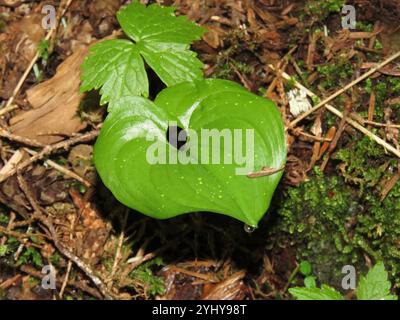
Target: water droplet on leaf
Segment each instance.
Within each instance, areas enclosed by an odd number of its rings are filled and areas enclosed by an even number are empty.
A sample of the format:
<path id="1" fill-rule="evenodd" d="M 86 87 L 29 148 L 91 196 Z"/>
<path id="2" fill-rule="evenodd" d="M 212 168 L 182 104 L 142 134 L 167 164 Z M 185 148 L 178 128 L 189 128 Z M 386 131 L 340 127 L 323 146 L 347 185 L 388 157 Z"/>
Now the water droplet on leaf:
<path id="1" fill-rule="evenodd" d="M 252 233 L 258 228 L 250 226 L 246 224 L 244 226 L 244 231 L 247 233 Z"/>

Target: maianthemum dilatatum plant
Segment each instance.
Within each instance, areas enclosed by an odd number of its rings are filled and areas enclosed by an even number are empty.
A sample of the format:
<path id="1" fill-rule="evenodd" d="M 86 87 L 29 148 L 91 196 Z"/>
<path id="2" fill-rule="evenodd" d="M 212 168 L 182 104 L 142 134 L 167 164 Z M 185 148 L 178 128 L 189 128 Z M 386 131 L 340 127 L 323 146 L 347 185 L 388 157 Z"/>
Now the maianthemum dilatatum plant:
<path id="1" fill-rule="evenodd" d="M 182 16 L 176 17 L 174 8 L 155 5 L 146 6 L 135 1 L 118 12 L 117 19 L 129 40 L 121 39 L 104 41 L 94 45 L 82 66 L 82 92 L 100 88 L 101 104 L 108 104 L 108 114 L 94 148 L 94 162 L 101 179 L 119 201 L 131 208 L 154 218 L 164 219 L 191 212 L 206 211 L 228 215 L 241 221 L 250 226 L 255 227 L 268 209 L 273 194 L 282 175 L 281 171 L 254 179 L 242 174 L 237 174 L 237 163 L 198 162 L 198 156 L 192 154 L 193 147 L 201 147 L 203 142 L 197 141 L 203 130 L 252 132 L 252 158 L 253 166 L 251 172 L 258 172 L 264 168 L 277 169 L 282 168 L 286 160 L 286 147 L 284 127 L 279 111 L 273 102 L 253 94 L 234 82 L 217 79 L 204 79 L 202 71 L 203 65 L 194 52 L 190 51 L 190 44 L 201 37 L 206 30 Z M 149 83 L 145 67 L 151 68 L 167 86 L 153 101 L 149 100 Z M 167 133 L 171 128 L 171 122 L 187 134 L 186 145 L 182 148 L 169 142 Z M 174 162 L 149 161 L 149 150 L 154 149 L 156 140 L 158 157 L 174 154 L 179 159 L 183 158 L 187 161 Z M 219 154 L 232 157 L 224 141 L 225 135 L 217 145 Z"/>

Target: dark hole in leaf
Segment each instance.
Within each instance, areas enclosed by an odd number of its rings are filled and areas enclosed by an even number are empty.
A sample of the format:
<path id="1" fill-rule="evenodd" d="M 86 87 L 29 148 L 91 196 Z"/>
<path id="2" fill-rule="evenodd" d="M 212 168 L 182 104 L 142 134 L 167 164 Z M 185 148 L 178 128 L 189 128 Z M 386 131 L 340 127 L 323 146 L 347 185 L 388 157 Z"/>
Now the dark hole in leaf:
<path id="1" fill-rule="evenodd" d="M 179 150 L 180 150 L 184 147 L 187 142 L 187 133 L 185 130 L 178 126 L 169 126 L 166 133 L 167 137 L 167 141 L 173 146 Z"/>
<path id="2" fill-rule="evenodd" d="M 152 69 L 147 67 L 146 71 L 147 71 L 148 78 L 149 84 L 149 98 L 152 100 L 154 100 L 159 93 L 164 89 L 166 88 L 166 86 L 158 76 Z"/>

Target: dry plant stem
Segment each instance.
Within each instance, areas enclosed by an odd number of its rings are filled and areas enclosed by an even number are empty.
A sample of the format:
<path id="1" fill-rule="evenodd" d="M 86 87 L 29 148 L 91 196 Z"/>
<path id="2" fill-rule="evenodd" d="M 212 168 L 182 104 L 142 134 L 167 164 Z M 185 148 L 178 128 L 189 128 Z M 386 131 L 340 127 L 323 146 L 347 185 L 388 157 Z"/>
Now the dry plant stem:
<path id="1" fill-rule="evenodd" d="M 23 233 L 17 232 L 0 226 L 0 233 L 22 240 L 23 239 L 27 239 L 33 237 L 43 237 L 43 235 L 42 234 L 28 233 L 30 232 Z"/>
<path id="2" fill-rule="evenodd" d="M 53 239 L 55 245 L 60 252 L 66 257 L 75 263 L 92 281 L 100 291 L 106 299 L 111 300 L 113 300 L 113 297 L 104 283 L 97 275 L 95 275 L 91 268 L 83 262 L 80 258 L 76 256 L 71 252 L 70 251 L 59 244 L 58 241 Z"/>
<path id="3" fill-rule="evenodd" d="M 14 254 L 14 260 L 17 262 L 25 246 L 28 241 L 28 238 L 26 238 L 22 240 L 20 245 L 19 246 L 17 250 Z M 32 228 L 31 225 L 29 225 L 26 232 L 27 234 L 32 232 Z"/>
<path id="4" fill-rule="evenodd" d="M 11 210 L 9 221 L 7 225 L 7 228 L 3 228 L 4 230 L 9 231 L 13 229 L 14 228 L 14 224 L 16 216 L 14 212 L 12 211 Z M 3 233 L 3 235 L 1 239 L 0 240 L 0 246 L 4 246 L 6 244 L 7 238 L 4 233 L 0 231 L 0 233 Z"/>
<path id="5" fill-rule="evenodd" d="M 329 144 L 328 153 L 321 166 L 321 171 L 324 172 L 326 167 L 333 152 L 336 148 L 337 144 L 345 129 L 346 125 L 346 120 L 351 111 L 351 102 L 347 100 L 343 115 L 343 119 L 342 117 L 336 133 L 331 143 Z"/>
<path id="6" fill-rule="evenodd" d="M 31 61 L 24 73 L 21 77 L 14 90 L 11 97 L 10 98 L 4 108 L 0 110 L 0 116 L 1 116 L 17 108 L 19 106 L 13 104 L 14 101 L 25 81 L 32 69 L 35 64 L 39 58 L 39 53 L 37 52 Z M 71 4 L 73 0 L 68 0 L 68 1 L 65 7 L 59 17 L 61 19 L 64 15 L 68 8 Z M 51 29 L 47 34 L 45 38 L 46 41 L 50 40 L 50 39 L 53 35 L 55 29 Z"/>
<path id="7" fill-rule="evenodd" d="M 69 286 L 74 287 L 80 290 L 89 294 L 98 299 L 102 299 L 102 295 L 94 288 L 92 288 L 86 285 L 84 281 L 77 281 L 69 280 L 68 283 Z M 23 265 L 20 269 L 21 271 L 34 277 L 37 278 L 41 279 L 44 275 L 42 273 L 27 265 Z M 61 285 L 61 282 L 62 281 L 58 280 L 56 282 L 58 287 L 62 286 Z"/>
<path id="8" fill-rule="evenodd" d="M 62 299 L 66 288 L 68 283 L 69 278 L 72 267 L 72 261 L 70 260 L 68 261 L 67 270 L 64 279 L 64 280 L 60 289 L 60 291 L 59 295 L 60 299 Z"/>
<path id="9" fill-rule="evenodd" d="M 65 175 L 70 177 L 80 182 L 86 186 L 87 187 L 91 187 L 91 183 L 80 176 L 79 175 L 64 167 L 51 160 L 46 160 L 45 163 L 51 167 L 57 170 Z M 37 153 L 36 151 L 26 148 L 24 148 L 26 151 L 32 155 L 36 155 Z"/>
<path id="10" fill-rule="evenodd" d="M 36 147 L 40 147 L 41 149 L 45 145 L 37 141 L 23 137 L 15 135 L 6 130 L 7 129 L 0 128 L 0 136 L 9 140 L 16 142 L 21 143 L 28 146 Z"/>
<path id="11" fill-rule="evenodd" d="M 95 274 L 91 268 L 78 257 L 71 252 L 60 243 L 55 229 L 50 217 L 45 217 L 45 211 L 38 205 L 33 196 L 27 184 L 21 174 L 17 174 L 19 185 L 21 189 L 24 193 L 33 209 L 38 221 L 40 222 L 43 228 L 51 237 L 53 241 L 55 246 L 60 252 L 62 254 L 70 260 L 76 265 L 89 277 L 106 299 L 112 300 L 113 298 L 112 294 L 108 290 L 108 289 L 102 280 Z"/>
<path id="12" fill-rule="evenodd" d="M 0 177 L 0 183 L 4 181 L 14 174 L 19 170 L 23 169 L 37 161 L 51 154 L 55 151 L 61 149 L 67 149 L 71 146 L 78 143 L 82 142 L 86 142 L 92 140 L 98 136 L 99 132 L 97 129 L 88 133 L 51 145 L 48 145 L 35 155 L 29 159 L 23 162 L 16 167 L 9 171 L 7 173 Z"/>
<path id="13" fill-rule="evenodd" d="M 6 280 L 2 283 L 0 285 L 0 289 L 5 290 L 14 285 L 19 281 L 22 276 L 19 274 L 11 278 Z"/>
<path id="14" fill-rule="evenodd" d="M 280 168 L 276 169 L 275 168 L 271 168 L 264 167 L 261 171 L 257 172 L 252 172 L 247 175 L 248 178 L 258 178 L 272 175 L 278 172 L 283 171 L 285 167 Z"/>
<path id="15" fill-rule="evenodd" d="M 70 275 L 70 274 L 72 267 L 72 261 L 70 260 L 68 261 L 67 270 L 65 274 L 64 280 L 61 287 L 59 294 L 59 297 L 61 301 L 63 298 L 64 292 L 66 288 Z M 72 219 L 71 221 L 70 234 L 69 239 L 70 237 L 71 243 L 73 240 L 73 232 L 75 228 L 75 219 Z"/>
<path id="16" fill-rule="evenodd" d="M 3 167 L 0 171 L 0 180 L 6 175 L 7 175 L 9 171 L 10 171 L 14 168 L 22 161 L 24 154 L 24 152 L 20 149 L 16 151 L 15 151 L 11 158 L 7 159 L 4 166 Z"/>
<path id="17" fill-rule="evenodd" d="M 207 282 L 214 283 L 218 282 L 218 280 L 214 277 L 211 275 L 203 274 L 184 269 L 176 266 L 172 266 L 171 269 L 173 271 L 191 276 L 192 277 L 201 279 Z"/>
<path id="18" fill-rule="evenodd" d="M 365 120 L 364 121 L 363 123 L 366 124 L 377 127 L 395 128 L 399 129 L 400 127 L 400 125 L 392 124 L 379 123 L 377 122 Z"/>
<path id="19" fill-rule="evenodd" d="M 129 211 L 129 209 L 126 209 L 124 216 L 122 221 L 121 232 L 118 242 L 118 246 L 116 252 L 112 269 L 109 279 L 110 281 L 110 285 L 112 285 L 112 281 L 116 273 L 118 266 L 118 264 L 121 258 L 121 253 L 123 244 L 125 237 L 125 231 L 127 223 Z"/>
<path id="20" fill-rule="evenodd" d="M 301 121 L 307 117 L 311 114 L 333 100 L 337 97 L 351 88 L 355 85 L 366 79 L 385 66 L 396 59 L 400 57 L 400 51 L 380 63 L 361 76 L 333 94 L 319 103 L 314 107 L 301 115 L 290 123 L 290 128 L 292 128 L 298 124 Z M 274 70 L 277 69 L 271 65 L 268 66 Z"/>
<path id="21" fill-rule="evenodd" d="M 130 263 L 129 267 L 123 272 L 122 278 L 126 277 L 135 269 L 145 262 L 151 260 L 157 256 L 157 252 L 151 252 L 143 256 L 134 257 L 134 258 L 128 260 L 128 263 Z M 159 252 L 162 250 L 155 250 Z"/>
<path id="22" fill-rule="evenodd" d="M 346 118 L 346 122 L 361 132 L 393 154 L 400 158 L 400 151 L 398 150 L 378 136 L 373 133 L 351 118 Z M 285 79 L 289 81 L 293 81 L 298 89 L 303 90 L 307 93 L 308 96 L 312 97 L 316 97 L 318 96 L 302 85 L 297 81 L 293 79 L 290 75 L 284 72 L 277 70 L 273 65 L 269 65 L 270 68 L 278 73 Z M 331 105 L 329 104 L 325 104 L 326 109 L 340 118 L 343 118 L 343 113 Z M 400 57 L 400 51 L 399 54 Z"/>

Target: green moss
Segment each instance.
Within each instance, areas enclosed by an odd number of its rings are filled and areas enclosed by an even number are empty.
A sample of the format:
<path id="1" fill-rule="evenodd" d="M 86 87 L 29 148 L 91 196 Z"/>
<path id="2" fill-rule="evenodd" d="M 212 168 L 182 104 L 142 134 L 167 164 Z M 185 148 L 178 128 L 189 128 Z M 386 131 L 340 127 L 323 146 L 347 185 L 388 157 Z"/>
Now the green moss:
<path id="1" fill-rule="evenodd" d="M 388 88 L 390 94 L 395 95 L 399 95 L 400 93 L 400 78 L 396 77 L 389 77 L 388 80 L 389 85 Z"/>
<path id="2" fill-rule="evenodd" d="M 331 13 L 337 13 L 341 12 L 342 7 L 344 6 L 345 2 L 344 0 L 313 0 L 308 2 L 305 8 L 306 13 L 310 15 L 317 15 L 320 17 L 325 17 L 329 15 Z"/>
<path id="3" fill-rule="evenodd" d="M 141 265 L 130 274 L 130 277 L 134 279 L 144 290 L 148 295 L 153 297 L 157 295 L 163 294 L 165 290 L 164 283 L 163 279 L 153 274 L 153 268 L 162 266 L 164 264 L 161 258 L 157 258 L 152 260 Z"/>
<path id="4" fill-rule="evenodd" d="M 344 265 L 349 264 L 354 265 L 358 273 L 365 271 L 365 255 L 374 261 L 383 261 L 396 287 L 400 288 L 400 182 L 398 182 L 385 199 L 381 200 L 381 182 L 386 180 L 392 176 L 390 168 L 395 168 L 397 163 L 391 158 L 385 155 L 382 148 L 367 138 L 365 138 L 341 148 L 332 161 L 339 161 L 339 166 L 345 178 L 334 176 L 325 176 L 317 170 L 310 180 L 297 187 L 290 188 L 280 196 L 280 204 L 277 210 L 277 219 L 275 225 L 271 227 L 271 238 L 277 239 L 273 245 L 290 246 L 296 248 L 298 261 L 307 259 L 313 266 L 313 273 L 322 283 L 330 283 L 339 289 L 342 277 L 341 270 Z"/>
<path id="5" fill-rule="evenodd" d="M 340 149 L 334 157 L 334 159 L 339 160 L 343 162 L 342 169 L 342 173 L 347 181 L 359 186 L 361 193 L 364 191 L 365 187 L 374 187 L 383 177 L 390 162 L 384 155 L 384 151 L 378 144 L 366 137 L 365 137 L 345 148 Z"/>
<path id="6" fill-rule="evenodd" d="M 4 214 L 0 214 L 0 224 L 5 225 L 7 225 L 9 221 L 9 216 Z"/>
<path id="7" fill-rule="evenodd" d="M 379 50 L 383 49 L 383 46 L 381 42 L 377 39 L 376 38 L 374 45 L 374 49 Z"/>
<path id="8" fill-rule="evenodd" d="M 247 75 L 249 75 L 254 72 L 253 68 L 252 68 L 246 64 L 235 60 L 230 59 L 229 63 L 225 63 L 221 65 L 219 65 L 214 73 L 213 73 L 212 77 L 214 78 L 218 78 L 230 80 L 234 79 L 234 78 L 236 74 L 236 70 L 242 74 Z"/>
<path id="9" fill-rule="evenodd" d="M 289 239 L 290 246 L 296 247 L 299 260 L 307 259 L 314 267 L 314 273 L 320 281 L 336 284 L 340 283 L 342 267 L 347 264 L 356 264 L 360 262 L 360 252 L 354 246 L 349 230 L 351 223 L 359 209 L 355 195 L 340 177 L 324 177 L 318 170 L 315 176 L 309 181 L 304 183 L 299 187 L 289 189 L 282 199 L 282 205 L 278 210 L 279 219 L 273 230 L 274 236 L 284 240 Z"/>
<path id="10" fill-rule="evenodd" d="M 7 245 L 0 245 L 0 257 L 4 257 L 9 251 L 9 249 Z"/>
<path id="11" fill-rule="evenodd" d="M 43 263 L 42 258 L 39 252 L 33 247 L 29 247 L 25 249 L 25 250 L 21 255 L 16 263 L 16 267 L 17 266 L 28 264 L 33 264 L 38 267 L 42 267 Z"/>
<path id="12" fill-rule="evenodd" d="M 341 59 L 336 59 L 336 61 L 326 65 L 317 66 L 317 70 L 322 77 L 321 85 L 324 89 L 328 90 L 334 88 L 335 88 L 339 85 L 344 81 L 348 82 L 352 77 L 354 72 L 353 65 L 349 61 Z"/>
<path id="13" fill-rule="evenodd" d="M 291 77 L 285 84 L 285 88 L 284 86 L 285 92 L 288 92 L 294 89 L 295 87 L 296 89 L 296 79 L 297 81 L 296 77 Z"/>
<path id="14" fill-rule="evenodd" d="M 360 31 L 368 32 L 372 32 L 374 28 L 374 25 L 371 23 L 364 22 L 360 21 L 357 21 L 356 24 L 356 29 Z"/>
<path id="15" fill-rule="evenodd" d="M 400 95 L 400 79 L 396 77 L 385 76 L 381 76 L 378 80 L 366 79 L 364 87 L 366 93 L 370 94 L 374 92 L 376 96 L 374 119 L 376 121 L 384 121 L 384 109 L 387 107 L 385 103 L 387 99 L 396 97 Z M 390 107 L 394 110 L 398 109 L 396 105 Z"/>
<path id="16" fill-rule="evenodd" d="M 374 254 L 375 260 L 382 259 L 388 267 L 389 272 L 396 282 L 396 287 L 400 287 L 400 266 L 399 262 L 400 256 L 400 246 L 399 242 L 400 236 L 400 183 L 397 183 L 383 202 L 379 197 L 369 192 L 364 198 L 365 204 L 365 214 L 358 216 L 357 231 L 361 239 L 367 240 L 370 249 Z"/>

